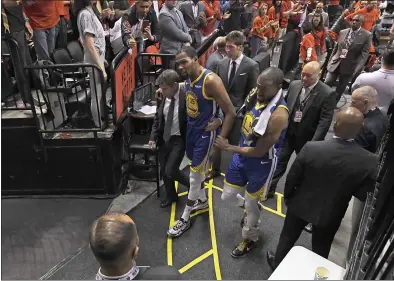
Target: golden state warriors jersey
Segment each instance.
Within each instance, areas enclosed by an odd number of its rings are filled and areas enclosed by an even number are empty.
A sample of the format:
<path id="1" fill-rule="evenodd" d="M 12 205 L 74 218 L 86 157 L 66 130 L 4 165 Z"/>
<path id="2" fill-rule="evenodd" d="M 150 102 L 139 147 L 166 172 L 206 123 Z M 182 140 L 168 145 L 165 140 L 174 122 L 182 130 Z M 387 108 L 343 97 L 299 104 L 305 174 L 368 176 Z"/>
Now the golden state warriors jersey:
<path id="1" fill-rule="evenodd" d="M 204 130 L 208 123 L 216 114 L 217 110 L 217 106 L 215 100 L 212 98 L 207 96 L 205 92 L 205 79 L 214 72 L 204 68 L 203 72 L 200 75 L 197 79 L 191 82 L 189 78 L 186 82 L 186 102 L 188 121 L 188 127 L 198 130 Z"/>

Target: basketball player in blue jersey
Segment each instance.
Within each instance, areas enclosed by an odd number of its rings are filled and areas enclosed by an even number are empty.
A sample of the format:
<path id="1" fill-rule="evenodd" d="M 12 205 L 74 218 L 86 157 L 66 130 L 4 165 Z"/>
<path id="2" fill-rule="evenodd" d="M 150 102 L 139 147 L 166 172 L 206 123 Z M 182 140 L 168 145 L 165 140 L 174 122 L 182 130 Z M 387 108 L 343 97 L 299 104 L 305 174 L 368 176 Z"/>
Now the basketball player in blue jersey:
<path id="1" fill-rule="evenodd" d="M 226 139 L 230 132 L 235 118 L 235 110 L 226 91 L 222 81 L 215 73 L 203 67 L 199 64 L 196 50 L 190 46 L 186 46 L 177 54 L 176 59 L 182 76 L 187 75 L 186 86 L 186 103 L 188 120 L 186 138 L 186 155 L 191 162 L 190 171 L 190 186 L 187 203 L 181 218 L 167 232 L 169 236 L 178 237 L 190 228 L 191 224 L 190 219 L 190 215 L 192 211 L 196 211 L 208 207 L 208 201 L 203 184 L 208 168 L 209 160 L 219 149 L 212 147 L 218 132 L 218 127 L 213 125 L 217 115 L 218 105 L 224 113 L 224 118 L 220 132 L 221 139 Z"/>
<path id="2" fill-rule="evenodd" d="M 259 201 L 260 197 L 265 197 L 268 190 L 267 188 L 275 170 L 277 161 L 278 151 L 282 144 L 287 128 L 289 116 L 287 106 L 283 98 L 281 86 L 284 76 L 282 71 L 278 68 L 270 67 L 261 73 L 257 80 L 257 87 L 251 91 L 246 100 L 245 105 L 243 122 L 241 128 L 241 137 L 239 146 L 232 146 L 224 138 L 218 137 L 215 142 L 215 146 L 223 150 L 234 153 L 225 178 L 222 199 L 232 201 L 245 208 L 245 216 L 242 223 L 242 242 L 237 245 L 231 253 L 232 257 L 237 258 L 245 256 L 256 244 L 259 238 L 259 218 L 260 214 Z"/>

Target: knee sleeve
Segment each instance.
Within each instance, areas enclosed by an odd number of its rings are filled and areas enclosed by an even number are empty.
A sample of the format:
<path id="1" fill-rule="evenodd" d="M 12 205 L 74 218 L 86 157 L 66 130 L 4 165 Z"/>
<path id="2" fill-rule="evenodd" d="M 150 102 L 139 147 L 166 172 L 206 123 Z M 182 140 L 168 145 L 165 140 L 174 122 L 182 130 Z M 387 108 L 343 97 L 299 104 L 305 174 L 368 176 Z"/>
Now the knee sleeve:
<path id="1" fill-rule="evenodd" d="M 258 239 L 259 235 L 259 229 L 258 227 L 259 223 L 260 211 L 258 205 L 258 199 L 253 198 L 247 194 L 246 193 L 245 202 L 245 208 L 247 215 L 246 223 L 242 230 L 242 235 L 244 239 L 249 239 L 255 241 Z"/>
<path id="2" fill-rule="evenodd" d="M 229 186 L 225 184 L 224 187 L 221 197 L 222 200 L 225 201 L 230 201 L 237 202 L 237 195 L 239 192 L 239 190 L 235 188 Z"/>
<path id="3" fill-rule="evenodd" d="M 193 201 L 197 200 L 200 194 L 201 184 L 204 181 L 205 177 L 204 175 L 198 172 L 196 172 L 190 171 L 190 189 L 188 195 L 188 199 Z"/>

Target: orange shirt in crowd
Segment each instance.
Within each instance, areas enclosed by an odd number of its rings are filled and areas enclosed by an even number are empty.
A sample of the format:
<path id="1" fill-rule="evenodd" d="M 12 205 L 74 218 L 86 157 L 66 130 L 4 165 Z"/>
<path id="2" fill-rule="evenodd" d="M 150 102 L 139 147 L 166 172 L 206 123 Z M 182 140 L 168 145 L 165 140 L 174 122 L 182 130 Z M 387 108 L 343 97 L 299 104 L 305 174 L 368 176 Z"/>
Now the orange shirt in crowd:
<path id="1" fill-rule="evenodd" d="M 215 25 L 216 21 L 221 21 L 220 5 L 219 1 L 214 0 L 214 1 L 209 0 L 205 0 L 201 2 L 204 4 L 205 8 L 205 15 L 207 19 L 214 17 L 213 19 L 208 20 L 207 26 L 206 26 L 201 30 L 204 35 L 205 36 L 209 36 L 214 30 Z"/>
<path id="2" fill-rule="evenodd" d="M 326 39 L 326 35 L 325 30 L 320 31 L 314 30 L 311 32 L 315 39 L 315 46 L 319 48 L 320 49 L 320 53 L 324 53 L 325 51 Z"/>
<path id="3" fill-rule="evenodd" d="M 361 27 L 366 30 L 371 32 L 373 27 L 376 23 L 379 17 L 379 10 L 377 9 L 373 9 L 372 11 L 368 12 L 367 8 L 362 8 L 364 9 L 359 9 L 359 10 L 351 14 L 346 17 L 347 20 L 351 20 L 353 16 L 360 14 L 364 16 L 364 21 Z"/>
<path id="4" fill-rule="evenodd" d="M 128 0 L 128 2 L 129 6 L 135 5 L 133 4 L 137 1 L 135 0 Z"/>
<path id="5" fill-rule="evenodd" d="M 265 37 L 269 38 L 273 38 L 273 34 L 272 29 L 270 26 L 267 30 L 259 32 L 256 30 L 266 26 L 269 21 L 268 15 L 263 18 L 259 16 L 255 16 L 257 17 L 254 19 L 252 28 L 250 32 L 250 35 L 253 35 L 258 37 L 262 39 Z"/>
<path id="6" fill-rule="evenodd" d="M 317 61 L 317 56 L 315 46 L 315 39 L 312 33 L 307 33 L 309 34 L 304 35 L 301 42 L 300 47 L 300 56 L 304 63 L 306 63 L 307 53 L 308 48 L 312 48 L 312 53 L 309 61 Z"/>
<path id="7" fill-rule="evenodd" d="M 272 6 L 268 11 L 268 16 L 270 20 L 279 21 L 280 23 L 280 27 L 282 28 L 286 28 L 288 25 L 288 16 L 283 16 L 283 13 L 289 10 L 290 9 L 289 4 L 288 2 L 282 1 L 282 4 L 280 12 L 278 13 L 275 12 L 275 6 Z"/>
<path id="8" fill-rule="evenodd" d="M 23 5 L 24 10 L 26 15 L 30 20 L 30 24 L 33 30 L 42 30 L 49 29 L 57 25 L 60 19 L 56 3 L 59 1 L 47 0 L 36 0 L 36 2 L 30 6 L 25 3 Z"/>
<path id="9" fill-rule="evenodd" d="M 64 1 L 56 1 L 56 8 L 59 15 L 59 16 L 63 16 L 65 19 L 70 20 L 69 5 L 70 4 L 64 4 Z"/>
<path id="10" fill-rule="evenodd" d="M 253 8 L 257 10 L 261 4 L 266 4 L 268 6 L 268 10 L 272 5 L 272 0 L 262 0 L 262 2 L 261 0 L 259 4 L 259 2 L 255 2 L 253 5 Z"/>

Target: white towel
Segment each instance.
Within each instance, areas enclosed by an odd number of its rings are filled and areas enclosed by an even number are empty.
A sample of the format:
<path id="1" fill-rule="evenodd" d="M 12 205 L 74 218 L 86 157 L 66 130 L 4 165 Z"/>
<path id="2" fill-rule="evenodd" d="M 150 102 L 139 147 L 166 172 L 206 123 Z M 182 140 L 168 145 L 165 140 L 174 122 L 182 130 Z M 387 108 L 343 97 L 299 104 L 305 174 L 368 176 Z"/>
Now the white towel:
<path id="1" fill-rule="evenodd" d="M 263 111 L 260 116 L 258 121 L 253 129 L 253 133 L 258 135 L 263 136 L 265 132 L 270 118 L 272 113 L 271 112 L 272 108 L 276 107 L 278 102 L 281 98 L 282 94 L 282 89 L 280 89 L 276 95 L 270 102 L 266 108 Z"/>

